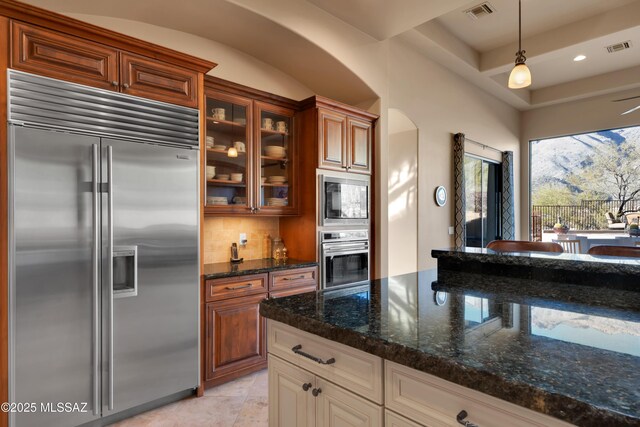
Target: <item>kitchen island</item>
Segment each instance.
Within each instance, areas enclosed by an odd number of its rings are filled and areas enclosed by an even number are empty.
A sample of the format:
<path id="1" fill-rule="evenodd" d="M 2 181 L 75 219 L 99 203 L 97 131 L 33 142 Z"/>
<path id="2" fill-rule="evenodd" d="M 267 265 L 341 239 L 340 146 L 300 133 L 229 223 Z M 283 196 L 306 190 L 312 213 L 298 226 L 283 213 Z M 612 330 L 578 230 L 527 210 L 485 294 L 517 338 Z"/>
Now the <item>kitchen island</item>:
<path id="1" fill-rule="evenodd" d="M 313 425 L 330 422 L 337 416 L 348 425 L 382 425 L 384 418 L 387 426 L 458 425 L 468 421 L 482 426 L 640 426 L 640 292 L 447 271 L 429 271 L 376 280 L 341 290 L 305 294 L 262 302 L 260 312 L 269 321 L 270 415 L 271 425 Z M 279 411 L 285 399 L 295 395 L 286 416 Z"/>

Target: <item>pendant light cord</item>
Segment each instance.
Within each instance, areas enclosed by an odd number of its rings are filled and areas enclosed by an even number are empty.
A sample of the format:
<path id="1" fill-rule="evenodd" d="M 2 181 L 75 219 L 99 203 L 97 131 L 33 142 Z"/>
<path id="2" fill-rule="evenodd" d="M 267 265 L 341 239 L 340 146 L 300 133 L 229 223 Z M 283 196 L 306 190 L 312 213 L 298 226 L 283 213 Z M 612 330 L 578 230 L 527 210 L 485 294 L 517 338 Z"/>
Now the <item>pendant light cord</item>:
<path id="1" fill-rule="evenodd" d="M 526 53 L 522 48 L 522 32 L 521 5 L 521 0 L 519 0 L 519 42 L 518 51 L 516 54 L 516 65 L 523 64 L 525 63 L 526 59 L 525 53 Z"/>
<path id="2" fill-rule="evenodd" d="M 522 51 L 521 44 L 521 37 L 522 39 L 521 32 L 521 26 L 522 28 L 521 19 L 521 0 L 519 0 L 519 46 L 518 50 L 521 51 Z"/>

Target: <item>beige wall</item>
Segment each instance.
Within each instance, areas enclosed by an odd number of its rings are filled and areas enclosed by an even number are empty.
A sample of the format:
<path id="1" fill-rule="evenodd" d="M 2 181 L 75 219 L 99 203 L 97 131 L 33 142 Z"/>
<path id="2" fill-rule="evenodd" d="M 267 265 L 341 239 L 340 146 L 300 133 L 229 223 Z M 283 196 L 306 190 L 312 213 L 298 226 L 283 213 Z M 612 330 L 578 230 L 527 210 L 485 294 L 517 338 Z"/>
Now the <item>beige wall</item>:
<path id="1" fill-rule="evenodd" d="M 388 167 L 389 172 L 388 187 L 389 206 L 388 213 L 388 242 L 389 247 L 388 268 L 390 276 L 417 271 L 418 265 L 417 255 L 418 241 L 417 231 L 418 215 L 418 128 L 401 111 L 394 109 L 389 109 L 389 144 Z"/>
<path id="2" fill-rule="evenodd" d="M 416 232 L 418 236 L 418 270 L 433 268 L 437 265 L 430 255 L 431 249 L 453 246 L 453 236 L 448 235 L 448 227 L 453 225 L 453 180 L 452 135 L 462 131 L 467 137 L 501 150 L 510 150 L 514 152 L 515 165 L 519 165 L 520 153 L 519 131 L 520 116 L 517 110 L 485 92 L 431 60 L 418 53 L 399 38 L 395 38 L 391 40 L 389 59 L 390 106 L 404 112 L 417 126 L 419 131 L 418 168 L 418 223 Z M 449 193 L 449 199 L 445 207 L 438 207 L 434 200 L 434 191 L 438 185 L 444 185 Z M 469 144 L 469 151 L 492 159 L 496 154 Z M 519 226 L 520 203 L 515 199 L 516 232 Z M 516 189 L 520 186 L 519 171 L 517 167 L 514 172 Z"/>
<path id="3" fill-rule="evenodd" d="M 204 239 L 204 252 L 203 256 L 205 264 L 221 262 L 228 262 L 230 258 L 230 248 L 232 243 L 239 243 L 239 233 L 246 233 L 248 241 L 247 245 L 243 247 L 239 245 L 239 256 L 247 260 L 258 259 L 263 258 L 263 239 L 265 234 L 271 235 L 271 238 L 279 236 L 279 226 L 277 218 L 210 218 L 205 218 L 203 235 Z M 289 254 L 290 257 L 295 258 L 295 254 Z"/>
<path id="4" fill-rule="evenodd" d="M 635 103 L 611 103 L 612 100 L 640 95 L 640 90 L 635 89 L 572 102 L 555 105 L 523 112 L 521 116 L 521 168 L 522 172 L 521 193 L 522 218 L 520 223 L 522 237 L 527 238 L 529 234 L 529 140 L 540 139 L 636 125 L 640 125 L 640 112 L 622 116 L 621 113 L 638 104 Z"/>

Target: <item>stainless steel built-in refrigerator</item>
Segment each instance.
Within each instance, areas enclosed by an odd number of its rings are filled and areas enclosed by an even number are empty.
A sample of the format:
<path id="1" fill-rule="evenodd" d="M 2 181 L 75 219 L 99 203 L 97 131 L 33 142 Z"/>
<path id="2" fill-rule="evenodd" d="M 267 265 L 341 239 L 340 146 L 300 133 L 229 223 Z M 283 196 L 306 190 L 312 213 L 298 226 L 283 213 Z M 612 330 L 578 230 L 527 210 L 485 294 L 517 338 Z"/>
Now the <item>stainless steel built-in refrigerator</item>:
<path id="1" fill-rule="evenodd" d="M 10 276 L 10 401 L 37 404 L 36 412 L 10 414 L 12 426 L 74 426 L 90 422 L 98 424 L 106 417 L 158 399 L 192 390 L 198 385 L 199 212 L 198 161 L 198 111 L 31 75 L 9 71 Z M 81 404 L 68 413 L 59 403 Z"/>

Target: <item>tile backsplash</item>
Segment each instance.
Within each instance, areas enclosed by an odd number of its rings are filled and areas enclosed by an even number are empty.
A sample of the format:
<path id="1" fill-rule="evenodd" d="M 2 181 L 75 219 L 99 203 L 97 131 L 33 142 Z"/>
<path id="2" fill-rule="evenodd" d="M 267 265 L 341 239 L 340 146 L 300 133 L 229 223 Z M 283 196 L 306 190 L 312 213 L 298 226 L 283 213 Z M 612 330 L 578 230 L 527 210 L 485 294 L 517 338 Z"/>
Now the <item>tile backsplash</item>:
<path id="1" fill-rule="evenodd" d="M 233 242 L 238 243 L 239 247 L 239 256 L 247 260 L 263 258 L 263 240 L 264 234 L 269 234 L 272 238 L 279 236 L 279 223 L 278 218 L 239 218 L 225 217 L 217 218 L 206 217 L 204 221 L 204 264 L 223 262 L 228 262 L 230 258 L 230 247 Z M 239 233 L 247 233 L 248 244 L 244 247 L 239 244 Z"/>

